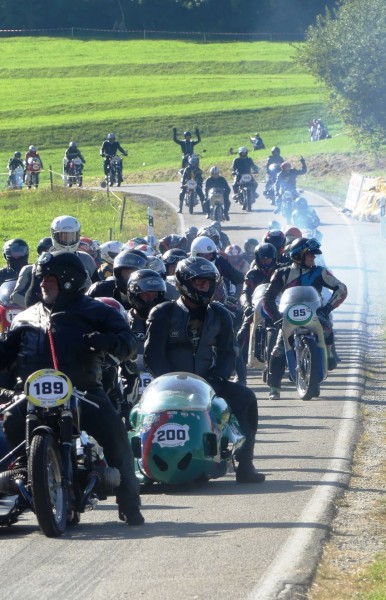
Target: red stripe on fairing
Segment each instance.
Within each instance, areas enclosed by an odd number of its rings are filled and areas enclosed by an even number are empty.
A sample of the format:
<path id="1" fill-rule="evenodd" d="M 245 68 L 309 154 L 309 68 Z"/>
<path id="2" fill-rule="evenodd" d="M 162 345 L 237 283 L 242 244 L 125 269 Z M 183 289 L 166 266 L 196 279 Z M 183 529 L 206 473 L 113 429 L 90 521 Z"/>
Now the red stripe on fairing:
<path id="1" fill-rule="evenodd" d="M 150 470 L 149 463 L 150 453 L 155 432 L 160 426 L 165 424 L 170 418 L 165 412 L 160 415 L 160 420 L 155 424 L 146 432 L 142 435 L 142 464 L 146 473 L 150 478 L 152 475 Z"/>

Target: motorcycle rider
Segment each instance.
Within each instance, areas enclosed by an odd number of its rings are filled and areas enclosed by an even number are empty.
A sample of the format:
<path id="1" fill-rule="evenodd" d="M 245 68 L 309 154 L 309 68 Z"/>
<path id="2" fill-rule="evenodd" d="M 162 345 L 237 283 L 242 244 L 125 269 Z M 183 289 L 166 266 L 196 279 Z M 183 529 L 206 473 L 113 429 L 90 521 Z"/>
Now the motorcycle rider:
<path id="1" fill-rule="evenodd" d="M 252 144 L 254 152 L 255 151 L 265 149 L 265 146 L 263 140 L 260 135 L 261 134 L 257 132 L 255 135 L 255 136 L 249 138 Z"/>
<path id="2" fill-rule="evenodd" d="M 220 169 L 216 166 L 212 166 L 210 169 L 210 176 L 205 180 L 204 185 L 205 198 L 207 203 L 207 212 L 208 210 L 207 218 L 210 218 L 210 203 L 208 198 L 208 194 L 210 189 L 215 188 L 221 189 L 224 199 L 224 216 L 227 221 L 229 221 L 229 210 L 230 204 L 229 197 L 231 189 L 228 183 L 224 177 L 220 175 Z"/>
<path id="3" fill-rule="evenodd" d="M 122 148 L 120 144 L 116 139 L 116 135 L 113 133 L 108 133 L 107 137 L 104 141 L 100 150 L 100 156 L 105 158 L 103 166 L 104 168 L 104 173 L 106 177 L 110 170 L 110 164 L 111 158 L 117 155 L 117 151 L 121 152 L 124 156 L 128 156 L 128 153 Z"/>
<path id="4" fill-rule="evenodd" d="M 279 213 L 281 208 L 281 200 L 282 194 L 286 191 L 291 191 L 295 197 L 297 194 L 296 185 L 297 187 L 297 177 L 306 173 L 307 171 L 306 161 L 302 155 L 300 159 L 302 166 L 300 170 L 292 167 L 291 163 L 288 161 L 284 161 L 281 165 L 281 170 L 276 179 L 275 186 L 276 207 L 274 211 L 275 214 Z"/>
<path id="5" fill-rule="evenodd" d="M 194 226 L 189 226 L 185 231 L 185 237 L 187 240 L 188 245 L 187 250 L 188 251 L 190 251 L 190 248 L 191 244 L 197 235 L 198 231 L 198 228 Z"/>
<path id="6" fill-rule="evenodd" d="M 250 266 L 251 264 L 254 259 L 255 254 L 254 256 L 255 249 L 259 244 L 258 240 L 255 238 L 248 238 L 244 241 L 243 248 L 243 257 Z"/>
<path id="7" fill-rule="evenodd" d="M 231 245 L 231 242 L 228 236 L 222 229 L 221 222 L 219 221 L 212 221 L 209 226 L 214 228 L 218 231 L 220 244 L 222 248 L 226 248 L 227 246 Z"/>
<path id="8" fill-rule="evenodd" d="M 266 179 L 264 193 L 265 197 L 271 197 L 271 193 L 273 192 L 272 202 L 274 205 L 274 186 L 277 176 L 280 171 L 280 165 L 284 162 L 284 158 L 280 154 L 280 147 L 274 146 L 271 150 L 271 154 L 269 155 L 265 164 Z"/>
<path id="9" fill-rule="evenodd" d="M 239 157 L 235 158 L 232 164 L 231 170 L 233 175 L 235 176 L 233 184 L 234 199 L 238 203 L 238 198 L 239 186 L 241 175 L 246 174 L 259 173 L 259 168 L 249 156 L 248 158 L 248 149 L 245 147 L 240 147 L 238 150 Z M 257 197 L 256 191 L 257 187 L 257 183 L 253 177 L 251 184 L 252 185 L 253 197 Z"/>
<path id="10" fill-rule="evenodd" d="M 113 263 L 116 256 L 124 249 L 124 245 L 122 242 L 115 240 L 110 240 L 110 241 L 102 243 L 99 248 L 101 261 L 102 261 L 98 269 L 98 276 L 102 281 L 112 276 L 113 274 Z"/>
<path id="11" fill-rule="evenodd" d="M 197 139 L 193 141 L 190 131 L 184 131 L 183 135 L 184 139 L 182 140 L 177 138 L 177 128 L 173 126 L 173 141 L 180 146 L 182 153 L 182 159 L 181 170 L 185 169 L 188 165 L 188 158 L 194 154 L 194 146 L 201 142 L 201 138 L 200 133 L 198 128 L 195 128 L 195 132 Z"/>
<path id="12" fill-rule="evenodd" d="M 159 240 L 158 246 L 160 254 L 162 255 L 169 250 L 174 249 L 181 249 L 188 253 L 189 246 L 187 238 L 178 234 L 173 233 L 165 236 Z"/>
<path id="13" fill-rule="evenodd" d="M 321 254 L 320 245 L 316 240 L 302 237 L 292 241 L 289 254 L 293 264 L 277 269 L 273 274 L 268 287 L 263 297 L 263 308 L 275 324 L 281 319 L 281 315 L 276 304 L 276 297 L 287 288 L 298 286 L 313 286 L 320 295 L 324 286 L 333 292 L 326 305 L 317 309 L 317 313 L 323 328 L 327 352 L 329 370 L 333 370 L 336 366 L 337 362 L 332 350 L 332 346 L 334 339 L 332 327 L 329 314 L 347 298 L 347 286 L 337 279 L 328 269 L 315 265 L 315 256 Z M 282 331 L 280 330 L 270 361 L 270 377 L 271 385 L 269 398 L 274 400 L 280 398 L 281 381 L 285 370 L 285 355 Z"/>
<path id="14" fill-rule="evenodd" d="M 273 229 L 266 232 L 262 240 L 263 243 L 269 243 L 273 245 L 276 249 L 277 253 L 276 260 L 276 266 L 277 268 L 291 264 L 291 259 L 285 255 L 286 239 L 285 235 L 282 230 L 277 230 Z"/>
<path id="15" fill-rule="evenodd" d="M 64 160 L 63 161 L 64 170 L 67 174 L 68 172 L 70 162 L 77 158 L 81 159 L 82 165 L 82 171 L 83 169 L 83 165 L 87 163 L 77 145 L 75 141 L 70 141 L 68 147 L 65 152 Z"/>
<path id="16" fill-rule="evenodd" d="M 241 483 L 262 483 L 266 477 L 261 473 L 257 472 L 253 464 L 253 454 L 258 417 L 256 397 L 253 391 L 237 383 L 229 381 L 235 366 L 236 350 L 231 315 L 220 303 L 211 302 L 219 274 L 214 264 L 202 258 L 193 256 L 179 262 L 176 271 L 177 286 L 181 295 L 177 301 L 165 302 L 153 308 L 148 317 L 144 353 L 144 362 L 155 377 L 171 372 L 180 371 L 194 373 L 206 379 L 218 395 L 224 398 L 238 419 L 246 439 L 236 458 L 239 462 L 236 472 L 236 482 Z"/>
<path id="17" fill-rule="evenodd" d="M 13 304 L 15 304 L 21 308 L 26 309 L 26 301 L 25 299 L 26 293 L 30 286 L 32 281 L 32 275 L 35 265 L 31 264 L 26 264 L 20 271 L 17 280 L 17 282 L 10 298 Z M 38 257 L 44 252 L 48 252 L 54 250 L 51 237 L 45 237 L 38 241 L 37 250 Z"/>
<path id="18" fill-rule="evenodd" d="M 23 383 L 28 376 L 37 370 L 51 366 L 55 352 L 59 367 L 69 376 L 74 386 L 85 391 L 90 402 L 82 402 L 81 427 L 94 437 L 103 448 L 107 460 L 110 466 L 118 468 L 121 475 L 121 482 L 116 492 L 119 517 L 129 525 L 142 525 L 145 521 L 139 510 L 139 486 L 132 467 L 133 457 L 124 426 L 103 388 L 101 380 L 101 363 L 106 352 L 122 360 L 135 357 L 136 341 L 123 317 L 117 311 L 83 294 L 87 275 L 80 258 L 73 253 L 57 251 L 43 254 L 38 259 L 36 275 L 40 281 L 42 300 L 21 313 L 19 318 L 14 319 L 7 340 L 0 342 L 0 368 L 9 370 L 16 362 L 15 377 Z M 25 439 L 26 402 L 7 410 L 4 416 L 4 430 L 11 446 L 15 447 Z"/>
<path id="19" fill-rule="evenodd" d="M 17 167 L 19 167 L 23 168 L 23 173 L 24 171 L 24 166 L 23 162 L 21 158 L 21 152 L 17 151 L 15 151 L 13 155 L 8 161 L 7 167 L 10 172 L 7 182 L 7 186 L 11 187 L 15 185 L 14 178 L 14 173 L 13 173 Z"/>
<path id="20" fill-rule="evenodd" d="M 181 214 L 183 205 L 184 196 L 187 190 L 186 184 L 188 180 L 192 179 L 197 182 L 196 192 L 200 199 L 201 203 L 202 210 L 205 214 L 206 210 L 206 204 L 204 194 L 202 189 L 203 183 L 203 173 L 199 166 L 199 157 L 194 154 L 188 158 L 188 164 L 183 171 L 182 176 L 182 182 L 181 189 L 179 197 L 179 209 L 177 212 Z"/>
<path id="21" fill-rule="evenodd" d="M 23 239 L 15 238 L 5 242 L 3 246 L 3 256 L 6 261 L 6 266 L 0 269 L 0 286 L 6 281 L 17 280 L 20 272 L 23 267 L 28 264 L 29 252 L 28 244 Z"/>
<path id="22" fill-rule="evenodd" d="M 295 201 L 294 206 L 294 210 L 291 217 L 293 224 L 303 230 L 311 230 L 316 229 L 320 224 L 320 219 L 317 214 L 315 210 L 308 205 L 306 198 L 302 197 L 298 197 Z"/>
<path id="23" fill-rule="evenodd" d="M 37 147 L 33 145 L 30 145 L 27 152 L 26 152 L 24 160 L 24 166 L 26 167 L 28 163 L 28 159 L 32 158 L 36 158 L 39 159 L 41 165 L 41 169 L 43 169 L 43 164 L 40 156 L 38 152 L 37 151 Z"/>

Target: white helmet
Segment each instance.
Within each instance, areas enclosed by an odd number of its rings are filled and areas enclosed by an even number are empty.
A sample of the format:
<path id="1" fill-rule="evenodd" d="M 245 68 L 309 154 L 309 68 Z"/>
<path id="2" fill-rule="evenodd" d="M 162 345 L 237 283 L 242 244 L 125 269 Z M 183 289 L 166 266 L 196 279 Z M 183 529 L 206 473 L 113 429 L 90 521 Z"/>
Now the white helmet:
<path id="1" fill-rule="evenodd" d="M 71 252 L 75 252 L 78 248 L 80 241 L 80 224 L 78 220 L 71 216 L 64 215 L 55 218 L 51 224 L 51 236 L 54 249 L 60 251 L 65 250 Z"/>
<path id="2" fill-rule="evenodd" d="M 220 169 L 216 166 L 212 166 L 210 169 L 210 173 L 212 176 L 215 175 L 219 175 L 220 173 Z"/>
<path id="3" fill-rule="evenodd" d="M 108 263 L 112 265 L 116 256 L 120 253 L 123 248 L 123 243 L 119 241 L 113 240 L 104 243 L 100 245 L 100 254 L 103 261 Z"/>
<path id="4" fill-rule="evenodd" d="M 239 155 L 246 156 L 247 156 L 248 152 L 248 148 L 246 147 L 240 147 L 238 150 Z"/>
<path id="5" fill-rule="evenodd" d="M 200 254 L 213 254 L 213 258 L 215 258 L 217 254 L 217 248 L 215 244 L 209 237 L 203 236 L 199 236 L 193 240 L 191 247 L 190 253 L 193 258 Z"/>

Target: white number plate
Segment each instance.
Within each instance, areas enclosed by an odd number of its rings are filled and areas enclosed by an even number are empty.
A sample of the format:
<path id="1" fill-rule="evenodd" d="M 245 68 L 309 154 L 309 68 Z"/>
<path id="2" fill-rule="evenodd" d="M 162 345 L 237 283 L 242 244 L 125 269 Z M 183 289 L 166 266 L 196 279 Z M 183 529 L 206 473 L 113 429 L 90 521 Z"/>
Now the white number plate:
<path id="1" fill-rule="evenodd" d="M 289 321 L 293 324 L 303 324 L 307 323 L 311 320 L 313 313 L 312 309 L 308 306 L 304 304 L 297 304 L 289 307 L 287 313 L 287 317 Z"/>
<path id="2" fill-rule="evenodd" d="M 72 385 L 70 379 L 62 372 L 52 369 L 46 369 L 37 371 L 28 377 L 25 384 L 25 393 L 29 401 L 39 407 L 46 408 L 50 408 L 62 405 L 68 400 L 72 392 Z"/>
<path id="3" fill-rule="evenodd" d="M 183 446 L 189 439 L 189 426 L 175 423 L 169 423 L 159 427 L 155 433 L 153 442 L 157 443 L 162 447 L 170 447 Z"/>

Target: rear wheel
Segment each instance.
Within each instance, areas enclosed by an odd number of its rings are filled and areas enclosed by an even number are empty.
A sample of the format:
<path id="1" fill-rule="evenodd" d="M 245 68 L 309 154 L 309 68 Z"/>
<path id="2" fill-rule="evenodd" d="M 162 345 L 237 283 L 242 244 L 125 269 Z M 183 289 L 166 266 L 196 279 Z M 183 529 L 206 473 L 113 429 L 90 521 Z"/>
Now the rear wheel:
<path id="1" fill-rule="evenodd" d="M 252 209 L 252 193 L 251 188 L 248 187 L 247 190 L 247 207 L 246 209 L 249 213 Z"/>
<path id="2" fill-rule="evenodd" d="M 193 214 L 195 203 L 195 195 L 193 192 L 189 194 L 189 202 L 188 200 L 189 206 L 189 214 Z"/>
<path id="3" fill-rule="evenodd" d="M 47 537 L 57 537 L 63 534 L 66 528 L 67 514 L 67 489 L 63 487 L 62 483 L 61 462 L 59 446 L 53 436 L 50 433 L 44 432 L 35 434 L 32 441 L 29 458 L 29 476 L 31 481 L 32 493 L 34 508 L 40 528 Z"/>
<path id="4" fill-rule="evenodd" d="M 301 337 L 298 358 L 298 362 L 296 370 L 296 385 L 298 393 L 301 399 L 305 400 L 309 400 L 313 397 L 319 395 L 319 355 L 315 340 L 303 337 L 302 339 Z"/>
<path id="5" fill-rule="evenodd" d="M 223 207 L 220 205 L 215 205 L 214 209 L 213 210 L 213 220 L 221 222 L 223 219 Z"/>
<path id="6" fill-rule="evenodd" d="M 271 360 L 272 352 L 276 342 L 277 336 L 277 329 L 274 327 L 268 327 L 265 331 L 264 361 L 264 368 L 262 374 L 263 381 L 269 384 L 270 360 Z"/>

